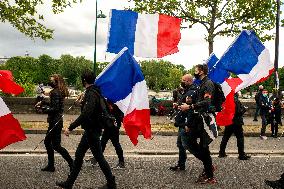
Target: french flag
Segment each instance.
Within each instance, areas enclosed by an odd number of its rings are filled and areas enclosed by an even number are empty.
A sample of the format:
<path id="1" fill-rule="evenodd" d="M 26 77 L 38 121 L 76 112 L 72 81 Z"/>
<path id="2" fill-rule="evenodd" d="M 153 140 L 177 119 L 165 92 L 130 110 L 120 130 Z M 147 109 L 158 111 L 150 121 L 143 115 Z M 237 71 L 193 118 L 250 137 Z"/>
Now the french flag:
<path id="1" fill-rule="evenodd" d="M 127 48 L 123 48 L 118 54 L 117 56 L 96 79 L 96 85 L 100 87 L 103 96 L 109 100 L 117 105 L 124 114 L 123 124 L 126 132 L 133 144 L 137 146 L 139 132 L 141 132 L 146 139 L 151 139 L 150 113 L 147 86 L 141 69 L 137 62 L 133 57 Z"/>
<path id="2" fill-rule="evenodd" d="M 11 112 L 1 97 L 0 98 L 0 149 L 2 149 L 7 146 L 13 143 L 20 141 L 27 139 L 26 138 L 25 134 L 20 125 L 17 119 L 14 118 Z M 17 84 L 13 81 L 13 77 L 11 72 L 6 70 L 0 70 L 0 90 L 3 92 L 11 94 L 17 95 L 23 92 L 23 88 Z"/>
<path id="3" fill-rule="evenodd" d="M 231 125 L 235 112 L 234 94 L 239 91 L 245 88 L 258 82 L 264 81 L 270 76 L 274 69 L 273 64 L 270 60 L 270 56 L 268 51 L 265 47 L 257 37 L 255 33 L 252 31 L 243 30 L 233 43 L 219 60 L 214 59 L 215 63 L 208 64 L 209 70 L 209 78 L 211 74 L 211 80 L 221 84 L 226 99 L 222 106 L 223 107 L 222 111 L 217 113 L 216 120 L 217 124 L 224 126 Z M 230 78 L 230 72 L 238 76 L 237 78 Z"/>
<path id="4" fill-rule="evenodd" d="M 108 43 L 107 48 L 107 52 L 118 54 L 124 47 L 127 47 L 131 55 L 134 55 L 138 57 L 149 58 L 159 58 L 178 52 L 178 45 L 181 38 L 180 27 L 182 19 L 162 14 L 141 14 L 128 10 L 118 10 L 112 9 L 110 13 L 110 21 Z"/>
<path id="5" fill-rule="evenodd" d="M 236 74 L 241 81 L 241 84 L 236 87 L 236 92 L 237 92 L 245 88 L 258 82 L 261 82 L 265 80 L 273 73 L 274 69 L 274 64 L 270 60 L 270 56 L 269 52 L 262 43 L 257 37 L 254 31 L 243 30 L 233 43 L 224 54 L 217 63 L 217 67 L 230 72 Z"/>

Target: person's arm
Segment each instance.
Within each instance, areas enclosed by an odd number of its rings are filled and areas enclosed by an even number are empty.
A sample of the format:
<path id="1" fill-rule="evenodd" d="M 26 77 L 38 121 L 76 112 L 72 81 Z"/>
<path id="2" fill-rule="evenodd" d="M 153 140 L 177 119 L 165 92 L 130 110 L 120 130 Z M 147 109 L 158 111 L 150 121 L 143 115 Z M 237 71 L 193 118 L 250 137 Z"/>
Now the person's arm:
<path id="1" fill-rule="evenodd" d="M 204 96 L 203 95 L 203 100 L 200 101 L 193 105 L 193 109 L 208 109 L 211 104 L 211 100 L 213 96 L 214 91 L 214 87 L 215 88 L 213 83 L 211 82 L 207 82 L 206 85 Z"/>
<path id="2" fill-rule="evenodd" d="M 83 123 L 84 121 L 89 119 L 91 117 L 89 116 L 94 116 L 94 113 L 96 108 L 97 100 L 94 92 L 91 91 L 85 94 L 85 104 L 79 117 L 72 123 L 70 125 L 68 129 L 70 131 L 74 130 L 77 127 Z"/>

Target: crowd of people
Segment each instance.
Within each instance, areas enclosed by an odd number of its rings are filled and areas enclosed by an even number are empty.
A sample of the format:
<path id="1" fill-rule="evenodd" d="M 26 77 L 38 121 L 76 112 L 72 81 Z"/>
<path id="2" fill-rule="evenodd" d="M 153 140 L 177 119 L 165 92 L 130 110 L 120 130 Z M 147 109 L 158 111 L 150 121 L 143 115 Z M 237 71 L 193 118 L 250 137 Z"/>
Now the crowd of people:
<path id="1" fill-rule="evenodd" d="M 63 128 L 63 121 L 64 99 L 69 95 L 63 79 L 59 74 L 51 75 L 49 84 L 52 88 L 49 102 L 42 98 L 38 100 L 36 107 L 41 107 L 42 111 L 48 114 L 48 119 L 49 127 L 44 142 L 48 156 L 48 165 L 40 170 L 47 172 L 55 172 L 54 159 L 54 150 L 58 152 L 68 163 L 70 170 L 68 177 L 64 182 L 56 182 L 57 186 L 68 189 L 72 188 L 78 176 L 82 166 L 86 152 L 89 148 L 93 154 L 93 158 L 89 159 L 94 165 L 98 164 L 105 176 L 107 183 L 100 188 L 112 189 L 117 187 L 115 178 L 110 167 L 103 154 L 108 140 L 111 140 L 118 156 L 117 168 L 125 168 L 123 150 L 119 141 L 119 131 L 123 117 L 123 114 L 116 105 L 106 101 L 102 96 L 99 88 L 94 84 L 95 78 L 94 74 L 88 70 L 82 74 L 81 81 L 86 90 L 80 98 L 81 113 L 77 119 L 71 123 L 69 127 L 64 131 L 65 136 L 69 136 L 70 132 L 79 126 L 84 129 L 84 133 L 78 146 L 73 160 L 66 149 L 61 146 L 61 132 Z M 207 77 L 208 69 L 207 65 L 200 64 L 195 67 L 194 76 L 187 74 L 181 78 L 181 85 L 179 89 L 174 92 L 174 97 L 173 108 L 175 109 L 174 116 L 174 124 L 178 129 L 177 145 L 179 152 L 179 156 L 177 164 L 169 168 L 172 171 L 185 171 L 187 155 L 186 150 L 187 150 L 203 163 L 204 169 L 199 176 L 195 183 L 211 185 L 217 183 L 214 173 L 217 169 L 212 160 L 209 145 L 218 135 L 217 126 L 215 122 L 215 113 L 218 108 L 215 103 L 214 98 L 216 98 L 216 84 Z M 269 98 L 266 91 L 261 85 L 255 99 L 257 106 L 254 120 L 257 120 L 259 110 L 262 121 L 261 139 L 266 139 L 265 133 L 266 127 L 270 122 L 272 131 L 272 137 L 277 137 L 278 133 L 278 125 L 281 124 L 281 100 L 275 95 Z M 226 151 L 226 146 L 232 134 L 235 134 L 237 141 L 239 160 L 248 160 L 252 157 L 247 155 L 244 150 L 243 116 L 246 110 L 239 99 L 240 93 L 236 93 L 234 97 L 235 105 L 235 113 L 232 124 L 225 127 L 224 135 L 220 145 L 219 158 L 224 158 L 227 156 Z M 274 188 L 284 188 L 284 173 L 278 181 L 266 181 L 266 184 Z M 107 113 L 111 121 L 110 124 L 102 120 L 101 113 Z M 198 84 L 194 84 L 194 80 L 199 80 Z"/>

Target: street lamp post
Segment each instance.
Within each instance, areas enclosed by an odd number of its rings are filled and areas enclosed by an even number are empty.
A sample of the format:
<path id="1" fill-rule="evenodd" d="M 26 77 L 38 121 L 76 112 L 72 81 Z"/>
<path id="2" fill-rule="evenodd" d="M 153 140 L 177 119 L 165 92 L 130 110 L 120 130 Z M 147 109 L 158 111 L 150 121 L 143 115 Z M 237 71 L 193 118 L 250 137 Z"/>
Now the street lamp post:
<path id="1" fill-rule="evenodd" d="M 100 9 L 100 14 L 97 14 L 98 10 L 97 9 L 97 0 L 96 1 L 96 8 L 95 15 L 96 13 L 95 24 L 95 37 L 94 44 L 95 42 L 94 47 L 94 74 L 96 77 L 96 72 L 97 68 L 96 70 L 97 65 L 96 60 L 96 51 L 97 53 L 96 44 L 97 26 L 97 18 L 106 18 L 106 15 L 103 14 L 101 10 Z"/>
<path id="2" fill-rule="evenodd" d="M 279 28 L 280 12 L 280 0 L 276 0 L 277 5 L 276 20 L 276 29 L 275 46 L 275 58 L 274 63 L 275 75 L 274 80 L 275 90 L 278 90 L 279 85 L 278 82 L 278 63 L 279 47 Z M 278 91 L 277 92 L 278 94 Z"/>

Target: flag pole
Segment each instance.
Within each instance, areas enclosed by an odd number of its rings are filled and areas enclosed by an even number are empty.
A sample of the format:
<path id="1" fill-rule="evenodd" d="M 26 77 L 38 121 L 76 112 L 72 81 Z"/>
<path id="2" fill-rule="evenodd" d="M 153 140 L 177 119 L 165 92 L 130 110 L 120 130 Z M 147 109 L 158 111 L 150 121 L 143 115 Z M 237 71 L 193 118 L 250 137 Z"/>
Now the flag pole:
<path id="1" fill-rule="evenodd" d="M 93 69 L 95 77 L 96 77 L 96 66 L 97 68 L 96 61 L 96 50 L 97 52 L 96 47 L 96 41 L 97 27 L 97 0 L 96 1 L 95 16 L 96 16 L 95 21 L 95 34 L 94 38 L 95 36 L 94 45 L 94 69 L 93 67 L 94 71 Z"/>
<path id="2" fill-rule="evenodd" d="M 278 73 L 277 75 L 278 71 L 278 63 L 279 47 L 279 28 L 280 12 L 280 0 L 276 0 L 277 7 L 276 18 L 276 29 L 275 46 L 275 51 L 274 68 L 274 87 L 278 95 Z"/>

